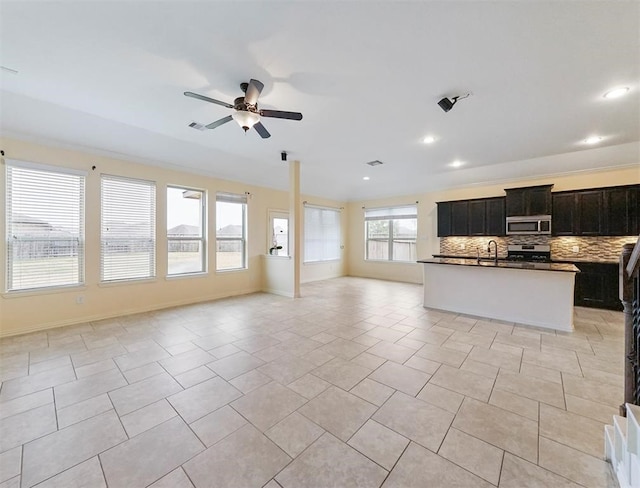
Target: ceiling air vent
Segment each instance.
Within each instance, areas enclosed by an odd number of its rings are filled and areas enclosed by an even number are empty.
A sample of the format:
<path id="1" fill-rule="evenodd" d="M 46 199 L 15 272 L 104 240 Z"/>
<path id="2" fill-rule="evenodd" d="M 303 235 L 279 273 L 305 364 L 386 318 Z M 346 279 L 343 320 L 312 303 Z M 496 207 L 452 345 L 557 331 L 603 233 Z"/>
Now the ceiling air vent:
<path id="1" fill-rule="evenodd" d="M 198 123 L 194 121 L 195 122 L 190 123 L 189 126 L 189 127 L 202 131 L 204 131 L 206 128 L 204 124 Z"/>
<path id="2" fill-rule="evenodd" d="M 366 164 L 373 167 L 375 166 L 382 165 L 383 163 L 383 162 L 378 160 L 374 160 L 374 161 L 367 162 Z"/>

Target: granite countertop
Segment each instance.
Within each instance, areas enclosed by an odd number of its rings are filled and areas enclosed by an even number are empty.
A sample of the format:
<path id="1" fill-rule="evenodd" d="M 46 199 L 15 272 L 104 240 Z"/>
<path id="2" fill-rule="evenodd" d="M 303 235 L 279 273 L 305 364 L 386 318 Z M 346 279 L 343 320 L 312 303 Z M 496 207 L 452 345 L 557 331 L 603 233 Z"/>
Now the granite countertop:
<path id="1" fill-rule="evenodd" d="M 475 258 L 455 258 L 437 257 L 432 259 L 418 260 L 417 263 L 430 264 L 459 265 L 467 266 L 492 267 L 515 269 L 519 269 L 568 272 L 579 272 L 578 268 L 572 264 L 551 262 L 551 263 L 516 262 L 512 261 L 500 260 L 496 263 L 493 259 L 489 260 L 485 257 L 479 261 Z"/>
<path id="2" fill-rule="evenodd" d="M 617 265 L 620 263 L 616 260 L 599 260 L 587 259 L 583 258 L 581 259 L 552 259 L 550 263 L 555 263 L 572 264 L 576 263 L 595 264 L 613 264 Z M 437 254 L 431 255 L 435 258 L 442 258 L 465 259 L 471 259 L 476 260 L 478 256 L 474 255 L 459 255 Z M 498 260 L 501 261 L 506 260 L 506 256 L 504 257 L 498 257 Z"/>

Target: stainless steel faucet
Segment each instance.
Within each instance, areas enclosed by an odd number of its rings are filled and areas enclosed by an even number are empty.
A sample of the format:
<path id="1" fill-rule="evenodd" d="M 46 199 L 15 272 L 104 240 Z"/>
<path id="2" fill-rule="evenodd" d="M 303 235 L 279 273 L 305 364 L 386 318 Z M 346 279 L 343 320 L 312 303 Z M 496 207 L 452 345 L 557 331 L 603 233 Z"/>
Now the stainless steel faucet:
<path id="1" fill-rule="evenodd" d="M 490 240 L 488 243 L 487 247 L 487 251 L 489 255 L 490 258 L 491 256 L 491 243 L 493 243 L 495 247 L 494 263 L 495 261 L 496 265 L 498 261 L 497 246 L 497 242 L 494 240 Z"/>

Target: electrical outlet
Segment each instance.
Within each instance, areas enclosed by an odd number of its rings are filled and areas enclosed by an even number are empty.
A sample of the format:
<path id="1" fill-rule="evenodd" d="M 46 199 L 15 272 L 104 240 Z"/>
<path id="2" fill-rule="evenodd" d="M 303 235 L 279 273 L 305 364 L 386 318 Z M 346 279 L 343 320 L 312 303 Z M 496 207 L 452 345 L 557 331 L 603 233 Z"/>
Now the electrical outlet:
<path id="1" fill-rule="evenodd" d="M 76 304 L 80 305 L 83 304 L 84 304 L 84 295 L 78 295 L 76 298 Z"/>
<path id="2" fill-rule="evenodd" d="M 460 249 L 464 250 L 466 247 L 467 246 L 463 243 L 460 244 Z"/>
<path id="3" fill-rule="evenodd" d="M 579 246 L 573 246 L 572 249 L 573 253 L 579 253 Z"/>

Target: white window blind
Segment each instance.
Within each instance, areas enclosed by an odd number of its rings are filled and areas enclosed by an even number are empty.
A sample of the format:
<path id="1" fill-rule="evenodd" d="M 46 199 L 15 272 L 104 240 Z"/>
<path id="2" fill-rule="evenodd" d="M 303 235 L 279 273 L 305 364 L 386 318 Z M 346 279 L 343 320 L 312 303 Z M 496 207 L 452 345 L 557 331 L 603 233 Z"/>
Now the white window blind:
<path id="1" fill-rule="evenodd" d="M 339 260 L 341 256 L 340 247 L 340 211 L 335 209 L 311 206 L 305 206 L 304 211 L 304 263 L 335 260 Z"/>
<path id="2" fill-rule="evenodd" d="M 365 234 L 366 260 L 411 262 L 416 260 L 417 216 L 417 206 L 413 205 L 393 207 L 365 209 Z"/>
<path id="3" fill-rule="evenodd" d="M 101 184 L 101 281 L 131 280 L 155 277 L 155 198 L 156 188 L 154 182 L 107 175 L 102 175 Z"/>
<path id="4" fill-rule="evenodd" d="M 85 175 L 81 172 L 17 161 L 6 160 L 7 176 L 6 212 L 7 240 L 7 291 L 13 291 L 82 284 L 84 280 L 84 221 Z"/>

